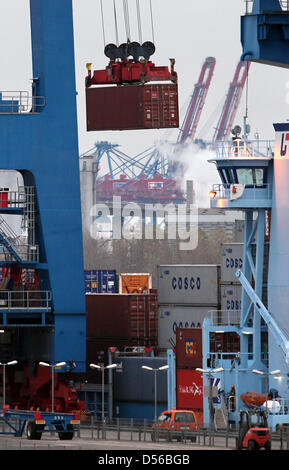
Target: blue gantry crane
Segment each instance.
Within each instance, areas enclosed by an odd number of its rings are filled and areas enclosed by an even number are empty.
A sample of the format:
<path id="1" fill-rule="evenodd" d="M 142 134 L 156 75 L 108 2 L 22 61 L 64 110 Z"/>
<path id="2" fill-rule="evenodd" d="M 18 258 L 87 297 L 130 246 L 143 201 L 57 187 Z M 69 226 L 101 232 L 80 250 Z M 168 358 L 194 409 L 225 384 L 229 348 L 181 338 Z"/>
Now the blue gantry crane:
<path id="1" fill-rule="evenodd" d="M 15 170 L 22 175 L 23 185 L 14 193 L 7 188 L 1 192 L 1 215 L 8 214 L 22 215 L 27 234 L 19 240 L 6 222 L 0 219 L 0 242 L 3 247 L 3 255 L 0 262 L 5 274 L 1 287 L 0 324 L 7 329 L 17 328 L 21 335 L 21 358 L 31 363 L 43 359 L 53 362 L 67 362 L 62 370 L 66 371 L 69 364 L 73 364 L 73 371 L 81 372 L 86 370 L 86 315 L 83 272 L 82 235 L 80 195 L 74 49 L 72 0 L 30 0 L 30 7 L 33 74 L 31 95 L 20 93 L 13 95 L 2 92 L 0 96 L 0 126 L 1 170 Z M 37 292 L 15 282 L 17 272 L 19 280 L 26 269 L 37 273 Z"/>
<path id="2" fill-rule="evenodd" d="M 216 152 L 215 164 L 223 183 L 213 186 L 211 194 L 211 207 L 235 210 L 243 210 L 245 214 L 244 231 L 243 268 L 236 272 L 236 280 L 240 281 L 242 288 L 241 308 L 239 315 L 229 311 L 212 312 L 203 323 L 203 363 L 205 384 L 212 385 L 212 379 L 220 378 L 223 395 L 219 395 L 215 409 L 214 419 L 208 397 L 204 397 L 204 421 L 208 423 L 222 417 L 224 426 L 230 422 L 238 423 L 240 409 L 244 404 L 257 407 L 257 395 L 263 395 L 275 400 L 278 392 L 278 407 L 267 408 L 270 426 L 275 430 L 280 425 L 289 424 L 288 404 L 289 400 L 289 322 L 288 318 L 289 276 L 288 216 L 289 138 L 289 124 L 274 124 L 276 136 L 275 144 L 250 141 L 245 134 L 243 139 L 239 137 L 229 143 L 222 143 L 222 152 Z M 241 36 L 243 47 L 242 59 L 288 68 L 289 42 L 288 28 L 289 22 L 289 5 L 287 1 L 271 0 L 255 0 L 246 4 L 246 12 L 241 21 Z M 210 345 L 210 334 L 234 332 L 240 339 L 240 352 L 236 354 L 224 349 L 220 351 L 213 351 Z M 229 397 L 232 383 L 237 388 L 233 408 Z M 268 271 L 265 270 L 265 249 L 268 253 Z M 266 222 L 270 222 L 268 232 Z"/>

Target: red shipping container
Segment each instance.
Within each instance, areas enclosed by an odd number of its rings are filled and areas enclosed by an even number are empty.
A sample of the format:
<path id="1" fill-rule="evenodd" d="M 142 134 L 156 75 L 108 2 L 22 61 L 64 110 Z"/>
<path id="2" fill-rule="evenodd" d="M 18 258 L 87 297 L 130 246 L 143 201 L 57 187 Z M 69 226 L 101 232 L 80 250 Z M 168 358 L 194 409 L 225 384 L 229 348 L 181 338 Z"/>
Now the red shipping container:
<path id="1" fill-rule="evenodd" d="M 87 338 L 106 338 L 125 339 L 130 338 L 140 340 L 144 345 L 144 341 L 151 341 L 151 345 L 157 345 L 158 325 L 157 319 L 158 317 L 158 309 L 157 296 L 153 294 L 86 294 L 87 323 Z"/>
<path id="2" fill-rule="evenodd" d="M 203 383 L 202 374 L 192 369 L 177 369 L 177 376 L 176 380 L 177 392 L 177 409 L 189 409 L 196 410 L 194 409 L 203 410 Z"/>
<path id="3" fill-rule="evenodd" d="M 202 367 L 202 328 L 194 328 L 176 328 L 176 364 L 178 369 L 183 368 L 191 368 Z"/>
<path id="4" fill-rule="evenodd" d="M 168 128 L 179 128 L 178 89 L 176 84 L 154 84 L 152 85 L 132 85 L 116 86 L 96 87 L 86 88 L 86 99 L 87 131 L 110 130 L 126 130 Z"/>

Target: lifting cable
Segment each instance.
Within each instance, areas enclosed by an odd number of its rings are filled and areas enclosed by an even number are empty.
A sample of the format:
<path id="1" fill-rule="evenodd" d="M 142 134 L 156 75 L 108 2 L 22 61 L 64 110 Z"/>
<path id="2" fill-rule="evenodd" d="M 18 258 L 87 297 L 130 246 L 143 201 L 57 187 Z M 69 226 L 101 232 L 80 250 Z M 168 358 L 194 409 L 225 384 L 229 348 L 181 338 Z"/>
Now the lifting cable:
<path id="1" fill-rule="evenodd" d="M 153 16 L 152 5 L 152 0 L 150 0 L 150 11 L 151 21 L 152 33 L 152 37 L 153 43 L 155 43 L 154 32 Z"/>
<path id="2" fill-rule="evenodd" d="M 249 63 L 247 60 L 246 66 L 247 70 L 246 85 L 246 104 L 245 117 L 247 120 L 248 116 L 248 95 L 249 89 L 248 91 L 249 79 Z M 245 129 L 244 128 L 244 133 L 247 134 L 247 130 Z"/>
<path id="3" fill-rule="evenodd" d="M 118 29 L 117 20 L 116 5 L 115 0 L 114 1 L 114 13 L 115 27 L 116 43 L 117 46 L 119 46 L 119 42 Z"/>
<path id="4" fill-rule="evenodd" d="M 141 20 L 140 9 L 140 5 L 139 0 L 136 0 L 136 5 L 137 17 L 138 25 L 139 37 L 139 41 L 141 45 L 142 43 L 142 35 Z"/>
<path id="5" fill-rule="evenodd" d="M 130 30 L 129 13 L 128 4 L 128 0 L 123 0 L 123 6 L 124 16 L 125 26 L 127 41 L 130 41 L 131 35 Z"/>
<path id="6" fill-rule="evenodd" d="M 104 48 L 106 44 L 105 37 L 104 21 L 103 6 L 102 0 L 100 0 L 101 15 L 102 21 L 102 28 L 103 34 Z"/>

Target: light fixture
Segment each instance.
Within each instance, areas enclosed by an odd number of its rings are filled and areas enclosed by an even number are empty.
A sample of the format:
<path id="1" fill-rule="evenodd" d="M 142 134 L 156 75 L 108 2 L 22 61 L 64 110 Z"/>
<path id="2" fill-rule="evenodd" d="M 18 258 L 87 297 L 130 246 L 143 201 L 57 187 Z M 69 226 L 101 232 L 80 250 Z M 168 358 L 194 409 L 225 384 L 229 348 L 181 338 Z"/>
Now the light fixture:
<path id="1" fill-rule="evenodd" d="M 210 191 L 209 196 L 210 199 L 214 199 L 215 198 L 217 194 L 216 191 Z"/>
<path id="2" fill-rule="evenodd" d="M 280 370 L 275 370 L 268 373 L 271 375 L 276 375 L 280 374 Z"/>
<path id="3" fill-rule="evenodd" d="M 162 366 L 158 369 L 161 370 L 165 370 L 169 368 L 169 366 L 167 365 L 163 365 L 165 366 Z"/>
<path id="4" fill-rule="evenodd" d="M 102 368 L 98 365 L 94 364 L 90 364 L 90 367 L 93 368 L 101 369 Z"/>
<path id="5" fill-rule="evenodd" d="M 144 366 L 143 364 L 142 368 L 148 370 L 152 370 L 154 369 L 148 366 Z"/>
<path id="6" fill-rule="evenodd" d="M 251 371 L 255 374 L 260 375 L 264 375 L 265 373 L 261 371 L 254 369 Z"/>
<path id="7" fill-rule="evenodd" d="M 216 330 L 215 333 L 217 333 L 222 334 L 226 332 L 223 330 Z"/>

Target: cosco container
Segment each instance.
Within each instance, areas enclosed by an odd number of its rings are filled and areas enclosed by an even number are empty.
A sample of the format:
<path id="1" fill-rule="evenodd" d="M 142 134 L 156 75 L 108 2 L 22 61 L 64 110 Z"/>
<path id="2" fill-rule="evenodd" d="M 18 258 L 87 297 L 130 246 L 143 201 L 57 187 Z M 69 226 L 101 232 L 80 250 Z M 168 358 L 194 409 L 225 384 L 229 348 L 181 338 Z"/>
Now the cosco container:
<path id="1" fill-rule="evenodd" d="M 235 274 L 237 270 L 242 270 L 243 264 L 243 243 L 227 243 L 222 245 L 221 252 L 221 283 L 237 283 L 238 279 L 236 278 Z"/>
<path id="2" fill-rule="evenodd" d="M 238 283 L 238 280 L 235 275 L 236 271 L 243 269 L 243 255 L 244 243 L 227 243 L 222 245 L 221 268 L 221 283 Z M 263 279 L 265 285 L 267 282 L 268 273 L 269 253 L 269 243 L 264 243 L 264 266 Z M 256 258 L 256 244 L 252 244 L 252 258 L 254 263 Z"/>
<path id="3" fill-rule="evenodd" d="M 195 307 L 189 306 L 167 305 L 159 305 L 158 322 L 158 340 L 159 348 L 164 349 L 171 349 L 175 347 L 176 343 L 176 336 L 177 328 L 187 328 L 202 327 L 203 321 L 209 315 L 210 308 L 217 311 L 217 307 Z"/>
<path id="4" fill-rule="evenodd" d="M 172 304 L 183 305 L 206 306 L 214 306 L 218 305 L 220 300 L 219 291 L 219 277 L 220 267 L 217 265 L 160 265 L 158 268 L 158 294 L 159 304 Z"/>
<path id="5" fill-rule="evenodd" d="M 242 287 L 239 283 L 239 285 L 235 285 L 231 284 L 232 285 L 221 285 L 221 310 L 234 311 L 240 311 L 241 309 L 241 305 Z"/>
<path id="6" fill-rule="evenodd" d="M 148 294 L 152 286 L 152 278 L 151 274 L 147 273 L 120 273 L 118 282 L 119 284 L 119 293 L 124 294 Z"/>
<path id="7" fill-rule="evenodd" d="M 92 87 L 86 89 L 87 131 L 102 130 L 122 130 L 172 128 L 179 127 L 178 96 L 178 89 L 176 84 L 155 84 L 151 85 L 108 86 L 102 87 Z"/>
<path id="8" fill-rule="evenodd" d="M 140 294 L 86 294 L 87 322 L 87 337 L 92 338 L 102 338 L 121 339 L 130 338 L 139 339 L 142 345 L 146 341 L 151 340 L 155 345 L 157 340 L 157 315 L 158 310 L 157 295 L 153 294 L 144 295 Z"/>
<path id="9" fill-rule="evenodd" d="M 176 330 L 176 365 L 178 369 L 185 368 L 191 368 L 202 367 L 202 328 L 179 328 L 179 326 Z"/>
<path id="10" fill-rule="evenodd" d="M 85 274 L 85 293 L 116 293 L 118 290 L 118 285 L 117 274 L 115 270 L 86 270 L 84 274 Z"/>

